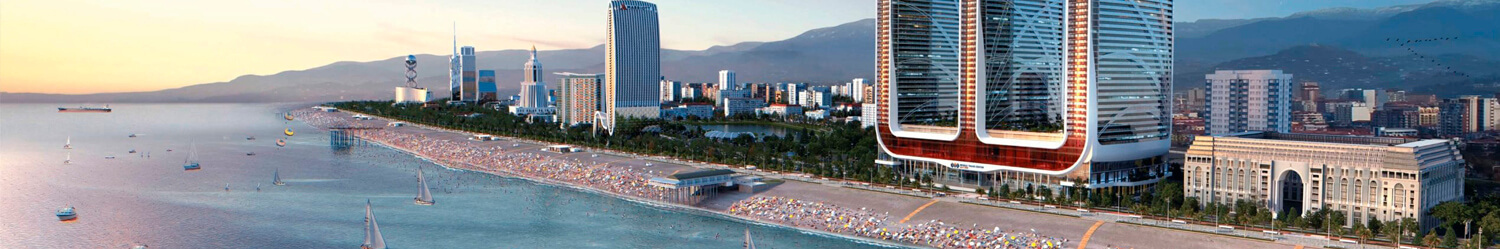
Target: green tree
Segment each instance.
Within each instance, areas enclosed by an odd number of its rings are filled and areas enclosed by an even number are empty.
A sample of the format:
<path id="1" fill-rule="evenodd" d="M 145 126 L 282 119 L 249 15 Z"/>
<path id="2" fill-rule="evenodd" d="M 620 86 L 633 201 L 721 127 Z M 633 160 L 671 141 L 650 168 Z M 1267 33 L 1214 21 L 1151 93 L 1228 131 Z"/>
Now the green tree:
<path id="1" fill-rule="evenodd" d="M 1366 228 L 1376 235 L 1380 233 L 1384 232 L 1383 223 L 1379 220 L 1372 216 L 1368 218 L 1366 224 Z"/>
<path id="2" fill-rule="evenodd" d="M 1479 223 L 1479 227 L 1484 231 L 1484 240 L 1480 243 L 1487 243 L 1490 241 L 1495 241 L 1497 237 L 1500 237 L 1500 212 L 1488 212 L 1488 214 L 1483 217 Z"/>
<path id="3" fill-rule="evenodd" d="M 1443 237 L 1442 243 L 1442 247 L 1453 248 L 1457 247 L 1460 244 L 1456 235 L 1459 232 L 1452 229 L 1447 229 Z"/>

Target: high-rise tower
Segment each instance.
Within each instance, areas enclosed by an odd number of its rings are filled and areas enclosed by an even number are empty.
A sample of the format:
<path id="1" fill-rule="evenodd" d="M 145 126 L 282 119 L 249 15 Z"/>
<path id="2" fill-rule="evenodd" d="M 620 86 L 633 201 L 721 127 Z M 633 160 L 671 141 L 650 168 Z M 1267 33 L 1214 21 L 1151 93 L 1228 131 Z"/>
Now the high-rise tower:
<path id="1" fill-rule="evenodd" d="M 602 118 L 604 123 L 597 126 L 613 132 L 616 119 L 629 117 L 654 119 L 660 115 L 659 95 L 660 67 L 660 39 L 657 9 L 655 4 L 642 1 L 626 0 L 617 0 L 610 3 L 606 41 L 606 65 L 605 104 Z"/>
<path id="2" fill-rule="evenodd" d="M 453 48 L 452 55 L 450 58 L 450 82 L 449 80 L 451 94 L 450 101 L 459 101 L 463 99 L 462 82 L 462 62 L 460 59 L 460 53 L 459 48 L 456 42 L 456 24 L 455 24 L 453 36 Z"/>
<path id="3" fill-rule="evenodd" d="M 531 52 L 531 58 L 523 65 L 523 72 L 524 78 L 521 84 L 520 98 L 517 105 L 524 107 L 544 107 L 548 105 L 548 99 L 545 84 L 542 78 L 542 64 L 538 61 L 536 48 L 533 46 Z"/>
<path id="4" fill-rule="evenodd" d="M 881 162 L 908 173 L 933 174 L 942 183 L 974 187 L 1034 185 L 1095 188 L 1149 184 L 1166 177 L 1170 127 L 1169 104 L 1173 41 L 1171 0 L 879 0 L 876 96 L 878 107 L 877 131 L 883 154 Z"/>
<path id="5" fill-rule="evenodd" d="M 720 70 L 719 73 L 719 84 L 718 89 L 722 91 L 725 90 L 736 90 L 738 86 L 737 84 L 735 71 L 730 70 Z"/>
<path id="6" fill-rule="evenodd" d="M 479 93 L 478 84 L 476 53 L 475 48 L 471 46 L 464 46 L 460 48 L 460 63 L 462 66 L 462 100 L 470 102 L 478 102 L 480 97 Z"/>

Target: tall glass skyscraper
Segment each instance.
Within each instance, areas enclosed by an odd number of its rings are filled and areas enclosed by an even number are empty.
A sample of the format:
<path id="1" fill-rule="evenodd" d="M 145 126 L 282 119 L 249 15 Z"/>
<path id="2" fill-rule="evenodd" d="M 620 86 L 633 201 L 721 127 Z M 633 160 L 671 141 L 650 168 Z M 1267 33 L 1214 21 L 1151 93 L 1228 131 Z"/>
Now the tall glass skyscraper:
<path id="1" fill-rule="evenodd" d="M 878 131 L 883 156 L 876 162 L 889 165 L 909 174 L 931 175 L 939 181 L 959 186 L 986 187 L 1007 184 L 1015 188 L 1028 185 L 1097 188 L 1148 185 L 1166 177 L 1170 127 L 1169 104 L 1173 41 L 1171 0 L 879 0 L 877 74 Z"/>
<path id="2" fill-rule="evenodd" d="M 628 117 L 656 119 L 660 114 L 660 102 L 659 83 L 661 79 L 660 70 L 660 40 L 657 9 L 656 5 L 642 1 L 611 1 L 606 38 L 606 71 L 604 123 L 599 126 L 613 132 L 616 119 Z"/>
<path id="3" fill-rule="evenodd" d="M 460 55 L 462 70 L 462 101 L 479 102 L 477 75 L 477 63 L 475 53 L 475 48 L 471 46 L 464 46 L 460 48 Z"/>

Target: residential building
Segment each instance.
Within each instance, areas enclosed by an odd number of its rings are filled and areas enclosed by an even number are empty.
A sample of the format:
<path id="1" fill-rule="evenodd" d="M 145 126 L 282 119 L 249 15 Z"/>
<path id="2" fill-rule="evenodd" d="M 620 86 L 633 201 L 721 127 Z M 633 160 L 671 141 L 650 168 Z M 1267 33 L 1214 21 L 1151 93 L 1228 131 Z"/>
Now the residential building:
<path id="1" fill-rule="evenodd" d="M 878 105 L 872 102 L 861 103 L 861 115 L 859 119 L 861 123 L 861 128 L 867 128 L 874 127 L 877 122 L 879 109 Z"/>
<path id="2" fill-rule="evenodd" d="M 739 114 L 754 114 L 757 108 L 765 107 L 766 103 L 758 99 L 750 98 L 729 98 L 718 104 L 722 106 L 724 116 L 727 117 L 733 116 Z"/>
<path id="3" fill-rule="evenodd" d="M 1172 1 L 1142 0 L 1117 5 L 1114 0 L 1018 0 L 1014 1 L 908 0 L 879 0 L 877 24 L 877 87 L 878 119 L 876 128 L 882 155 L 875 163 L 891 167 L 901 174 L 926 176 L 940 184 L 966 187 L 1033 186 L 1052 188 L 1104 188 L 1150 185 L 1168 176 L 1166 156 L 1171 139 L 1170 98 L 1173 56 Z"/>
<path id="4" fill-rule="evenodd" d="M 728 70 L 720 70 L 719 73 L 718 89 L 723 90 L 733 90 L 738 89 L 738 84 L 736 80 L 736 75 L 734 71 Z"/>
<path id="5" fill-rule="evenodd" d="M 1322 99 L 1321 93 L 1321 89 L 1318 82 L 1302 82 L 1299 87 L 1299 91 L 1298 91 L 1296 96 L 1296 100 L 1305 101 L 1313 101 L 1315 102 Z"/>
<path id="6" fill-rule="evenodd" d="M 1250 131 L 1267 131 L 1290 132 L 1290 116 L 1291 84 L 1293 75 L 1284 73 L 1280 70 L 1219 70 L 1212 74 L 1207 75 L 1208 102 L 1206 124 L 1208 134 L 1226 134 Z"/>
<path id="7" fill-rule="evenodd" d="M 1391 128 L 1414 128 L 1420 126 L 1420 113 L 1419 107 L 1412 105 L 1398 104 L 1392 103 L 1387 103 L 1386 107 L 1381 110 L 1374 111 L 1371 115 L 1372 123 L 1372 127 Z"/>
<path id="8" fill-rule="evenodd" d="M 663 109 L 661 114 L 662 118 L 669 119 L 685 120 L 694 117 L 701 119 L 708 119 L 713 117 L 714 109 L 714 105 L 705 103 L 682 103 L 675 107 L 667 109 Z"/>
<path id="9" fill-rule="evenodd" d="M 1403 218 L 1416 218 L 1425 229 L 1438 224 L 1426 212 L 1441 202 L 1463 200 L 1464 160 L 1458 151 L 1457 142 L 1450 140 L 1422 140 L 1388 137 L 1369 137 L 1263 132 L 1249 132 L 1230 136 L 1198 137 L 1188 149 L 1184 166 L 1184 194 L 1189 197 L 1195 197 L 1204 203 L 1231 205 L 1238 201 L 1246 201 L 1264 206 L 1281 215 L 1304 215 L 1323 208 L 1346 213 L 1344 224 L 1362 223 L 1370 218 L 1391 222 Z"/>
<path id="10" fill-rule="evenodd" d="M 602 86 L 605 80 L 603 74 L 556 73 L 559 77 L 558 85 L 560 98 L 557 102 L 556 107 L 557 122 L 564 128 L 571 127 L 583 123 L 593 124 L 597 113 L 602 110 Z"/>
<path id="11" fill-rule="evenodd" d="M 772 104 L 769 106 L 763 107 L 756 110 L 757 114 L 778 116 L 785 117 L 790 114 L 799 114 L 803 113 L 803 108 L 798 105 L 776 104 Z"/>
<path id="12" fill-rule="evenodd" d="M 463 70 L 460 50 L 456 42 L 456 26 L 455 28 L 453 42 L 453 50 L 450 59 L 449 78 L 450 96 L 449 101 L 462 101 L 462 70 Z"/>
<path id="13" fill-rule="evenodd" d="M 1496 98 L 1485 98 L 1475 95 L 1467 95 L 1451 99 L 1443 99 L 1440 105 L 1440 133 L 1450 136 L 1459 136 L 1471 133 L 1481 132 L 1500 128 L 1500 116 L 1494 112 L 1500 111 L 1500 104 L 1496 104 Z"/>
<path id="14" fill-rule="evenodd" d="M 616 119 L 631 117 L 637 118 L 656 119 L 660 114 L 660 88 L 651 84 L 658 84 L 661 79 L 660 60 L 660 39 L 657 8 L 655 4 L 642 1 L 626 0 L 618 0 L 610 2 L 605 48 L 606 52 L 605 69 L 606 76 L 603 117 L 604 123 L 595 126 L 613 132 Z"/>
<path id="15" fill-rule="evenodd" d="M 1438 127 L 1440 118 L 1440 108 L 1436 106 L 1418 106 L 1419 120 L 1418 125 L 1422 127 Z"/>
<path id="16" fill-rule="evenodd" d="M 866 98 L 865 89 L 867 85 L 864 78 L 854 78 L 851 83 L 851 89 L 849 89 L 852 99 L 856 102 L 860 103 L 864 103 Z"/>
<path id="17" fill-rule="evenodd" d="M 660 102 L 664 103 L 673 102 L 680 100 L 682 89 L 681 91 L 682 85 L 680 81 L 674 81 L 664 79 L 660 81 Z"/>

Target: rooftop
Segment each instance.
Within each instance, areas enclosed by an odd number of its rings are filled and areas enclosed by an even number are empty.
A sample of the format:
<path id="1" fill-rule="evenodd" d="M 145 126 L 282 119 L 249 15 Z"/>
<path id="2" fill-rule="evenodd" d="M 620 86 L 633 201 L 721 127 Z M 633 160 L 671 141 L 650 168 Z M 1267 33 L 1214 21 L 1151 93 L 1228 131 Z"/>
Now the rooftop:
<path id="1" fill-rule="evenodd" d="M 679 180 L 697 178 L 714 176 L 725 175 L 731 175 L 735 173 L 734 171 L 725 169 L 716 169 L 712 170 L 706 170 L 673 174 L 667 178 Z"/>

